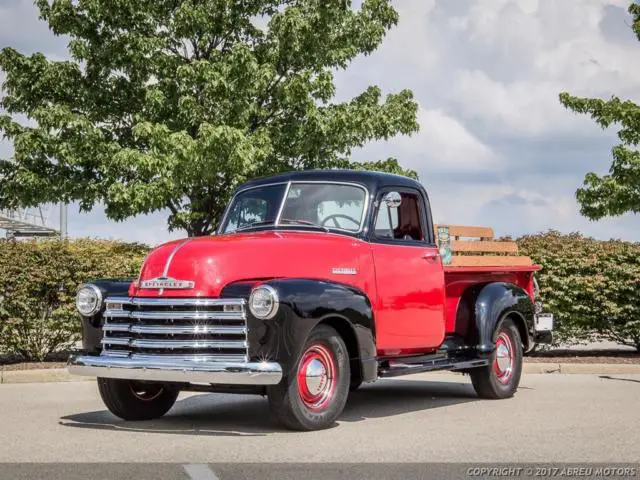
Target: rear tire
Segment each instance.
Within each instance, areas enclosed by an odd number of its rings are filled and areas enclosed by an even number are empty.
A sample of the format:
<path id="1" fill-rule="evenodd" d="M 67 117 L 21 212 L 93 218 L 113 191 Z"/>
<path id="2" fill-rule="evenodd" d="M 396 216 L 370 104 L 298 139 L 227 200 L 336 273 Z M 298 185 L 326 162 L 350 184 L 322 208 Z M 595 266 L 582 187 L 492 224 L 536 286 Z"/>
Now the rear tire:
<path id="1" fill-rule="evenodd" d="M 350 368 L 348 351 L 343 340 L 336 330 L 327 325 L 319 325 L 310 333 L 295 368 L 295 373 L 286 377 L 278 384 L 267 388 L 269 404 L 272 414 L 288 428 L 306 431 L 324 429 L 333 425 L 338 416 L 342 413 L 348 397 L 350 385 Z"/>
<path id="2" fill-rule="evenodd" d="M 494 334 L 495 349 L 491 356 L 490 364 L 485 367 L 471 369 L 469 373 L 475 390 L 480 397 L 490 399 L 500 399 L 512 397 L 518 388 L 522 371 L 523 357 L 523 348 L 519 331 L 513 320 L 507 317 L 499 323 Z"/>
<path id="3" fill-rule="evenodd" d="M 97 378 L 98 387 L 102 400 L 111 413 L 122 419 L 130 421 L 150 420 L 161 417 L 169 411 L 174 404 L 179 393 L 179 389 L 162 383 L 140 382 L 125 380 L 105 378 Z"/>

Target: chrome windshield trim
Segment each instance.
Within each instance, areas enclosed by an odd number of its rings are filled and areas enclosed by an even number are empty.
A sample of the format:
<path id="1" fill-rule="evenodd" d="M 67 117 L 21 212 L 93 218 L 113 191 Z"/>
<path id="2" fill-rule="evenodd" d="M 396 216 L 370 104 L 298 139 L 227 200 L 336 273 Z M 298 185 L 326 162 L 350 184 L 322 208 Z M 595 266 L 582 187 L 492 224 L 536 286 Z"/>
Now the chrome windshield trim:
<path id="1" fill-rule="evenodd" d="M 284 192 L 276 217 L 274 222 L 274 226 L 276 227 L 280 225 L 280 221 L 284 206 L 290 190 L 292 183 L 293 182 L 289 181 Z"/>
<path id="2" fill-rule="evenodd" d="M 289 224 L 281 225 L 280 221 L 285 202 L 289 191 L 292 185 L 297 184 L 317 184 L 336 185 L 356 187 L 362 189 L 365 194 L 361 216 L 358 230 L 350 230 L 337 227 L 324 227 L 331 231 L 336 231 L 346 232 L 352 234 L 356 234 L 360 233 L 364 230 L 366 217 L 369 205 L 369 190 L 363 185 L 358 183 L 337 181 L 313 180 L 303 180 L 299 181 L 290 181 L 285 192 L 274 226 L 284 226 Z"/>
<path id="3" fill-rule="evenodd" d="M 237 196 L 249 190 L 278 185 L 286 185 L 285 189 L 276 217 L 272 226 L 274 227 L 291 226 L 295 226 L 295 224 L 281 224 L 280 222 L 285 203 L 292 184 L 315 184 L 338 185 L 356 187 L 362 189 L 365 194 L 361 216 L 358 230 L 350 230 L 337 227 L 322 227 L 332 231 L 337 231 L 352 234 L 359 234 L 366 230 L 366 220 L 369 207 L 370 197 L 370 193 L 368 189 L 365 185 L 359 183 L 338 181 L 320 180 L 302 180 L 298 181 L 278 182 L 248 187 L 238 191 L 232 198 L 220 224 L 218 234 L 230 234 L 238 232 L 239 230 L 235 230 L 223 233 L 222 228 L 226 221 L 230 210 Z"/>

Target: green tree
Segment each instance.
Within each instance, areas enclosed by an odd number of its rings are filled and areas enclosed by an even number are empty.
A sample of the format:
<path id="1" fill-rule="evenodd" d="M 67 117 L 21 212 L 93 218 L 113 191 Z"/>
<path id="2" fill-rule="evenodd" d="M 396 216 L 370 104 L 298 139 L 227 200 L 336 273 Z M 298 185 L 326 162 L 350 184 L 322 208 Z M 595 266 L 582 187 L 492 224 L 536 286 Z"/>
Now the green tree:
<path id="1" fill-rule="evenodd" d="M 0 207 L 27 206 L 56 201 L 78 202 L 82 211 L 104 203 L 108 217 L 116 220 L 168 208 L 170 229 L 185 229 L 189 235 L 210 234 L 233 189 L 247 178 L 284 171 L 314 168 L 375 168 L 415 176 L 415 172 L 403 170 L 394 158 L 361 165 L 350 161 L 351 150 L 371 141 L 417 131 L 417 106 L 409 89 L 383 97 L 375 85 L 345 103 L 335 102 L 333 72 L 346 68 L 354 57 L 373 52 L 399 17 L 388 0 L 364 0 L 357 10 L 347 0 L 35 0 L 41 15 L 56 35 L 68 35 L 70 60 L 51 61 L 39 53 L 27 56 L 7 47 L 0 52 L 0 67 L 6 72 L 2 105 L 8 114 L 0 117 L 0 132 L 14 144 L 14 157 L 0 161 Z"/>
<path id="2" fill-rule="evenodd" d="M 577 199 L 581 206 L 581 213 L 593 221 L 608 216 L 616 216 L 629 212 L 640 213 L 640 153 L 637 148 L 640 143 L 640 107 L 629 100 L 623 101 L 614 96 L 608 101 L 590 98 L 579 98 L 564 92 L 560 94 L 560 102 L 567 108 L 581 114 L 589 114 L 603 129 L 615 125 L 620 125 L 618 136 L 621 142 L 612 149 L 613 161 L 608 174 L 600 176 L 592 172 L 587 173 L 583 187 L 577 190 Z M 633 17 L 633 30 L 640 41 L 640 4 L 632 3 L 627 10 Z"/>

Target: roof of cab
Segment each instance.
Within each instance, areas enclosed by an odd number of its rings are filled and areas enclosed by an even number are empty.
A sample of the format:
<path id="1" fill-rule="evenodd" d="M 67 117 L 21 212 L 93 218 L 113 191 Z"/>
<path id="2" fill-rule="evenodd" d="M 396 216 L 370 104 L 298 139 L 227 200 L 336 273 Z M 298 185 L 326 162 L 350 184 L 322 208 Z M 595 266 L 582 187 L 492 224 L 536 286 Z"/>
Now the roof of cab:
<path id="1" fill-rule="evenodd" d="M 417 181 L 408 177 L 399 175 L 375 171 L 340 169 L 326 169 L 324 170 L 311 170 L 288 172 L 276 175 L 258 178 L 247 182 L 241 185 L 237 190 L 268 184 L 277 183 L 313 181 L 348 182 L 358 183 L 365 186 L 372 192 L 388 186 L 399 187 L 409 187 L 423 189 L 422 185 Z"/>

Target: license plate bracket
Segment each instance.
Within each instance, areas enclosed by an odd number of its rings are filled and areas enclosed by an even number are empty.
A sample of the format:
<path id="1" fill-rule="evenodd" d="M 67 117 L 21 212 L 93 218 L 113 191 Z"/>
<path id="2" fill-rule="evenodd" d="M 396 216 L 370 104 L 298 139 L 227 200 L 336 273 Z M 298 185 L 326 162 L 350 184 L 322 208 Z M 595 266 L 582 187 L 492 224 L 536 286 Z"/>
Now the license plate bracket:
<path id="1" fill-rule="evenodd" d="M 534 325 L 535 331 L 552 331 L 554 324 L 554 315 L 550 313 L 540 313 L 535 315 L 534 321 Z"/>

